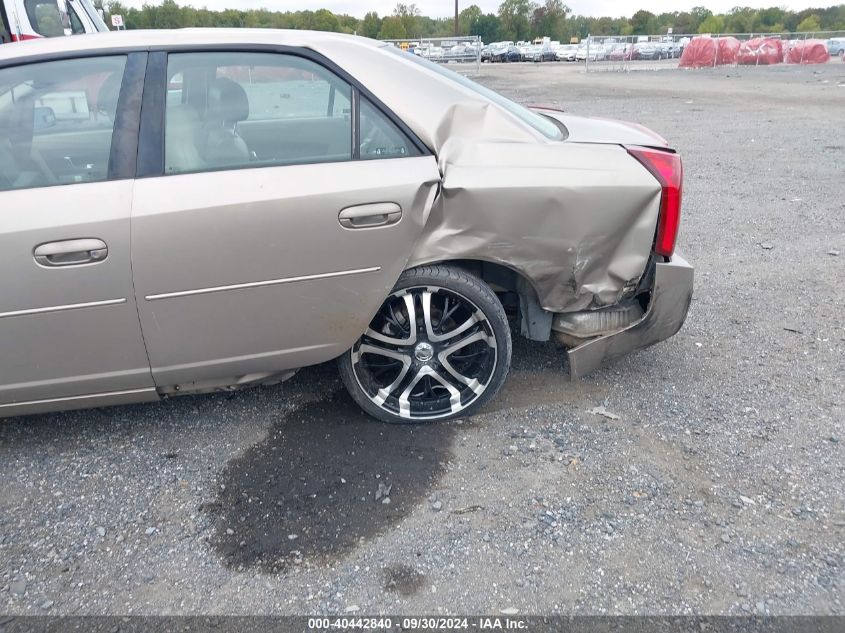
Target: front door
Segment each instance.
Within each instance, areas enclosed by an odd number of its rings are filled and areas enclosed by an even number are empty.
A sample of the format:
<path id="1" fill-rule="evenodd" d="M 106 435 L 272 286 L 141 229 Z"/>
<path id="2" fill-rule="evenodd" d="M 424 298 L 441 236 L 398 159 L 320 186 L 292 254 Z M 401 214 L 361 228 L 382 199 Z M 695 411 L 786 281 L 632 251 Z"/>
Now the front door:
<path id="1" fill-rule="evenodd" d="M 118 98 L 127 68 L 143 68 L 143 61 L 121 55 L 46 62 L 0 68 L 0 301 L 0 416 L 37 410 L 37 404 L 67 399 L 69 403 L 112 402 L 139 399 L 139 394 L 149 395 L 153 385 L 136 310 L 131 274 L 129 228 L 133 180 L 113 158 L 113 144 L 134 142 L 129 131 L 115 132 L 115 121 L 127 118 L 118 111 Z"/>
<path id="2" fill-rule="evenodd" d="M 170 54 L 167 62 L 165 110 L 163 144 L 161 176 L 138 179 L 134 193 L 132 243 L 136 296 L 154 377 L 159 386 L 237 378 L 246 380 L 262 374 L 329 360 L 349 348 L 365 329 L 405 266 L 432 203 L 440 177 L 435 160 L 380 109 L 347 82 L 305 53 L 202 52 Z"/>

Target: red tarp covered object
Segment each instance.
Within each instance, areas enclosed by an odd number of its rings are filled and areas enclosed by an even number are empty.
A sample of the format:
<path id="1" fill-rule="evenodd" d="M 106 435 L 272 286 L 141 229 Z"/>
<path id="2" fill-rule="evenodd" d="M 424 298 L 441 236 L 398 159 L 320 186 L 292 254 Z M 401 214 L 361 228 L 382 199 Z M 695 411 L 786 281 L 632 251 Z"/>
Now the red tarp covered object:
<path id="1" fill-rule="evenodd" d="M 807 40 L 792 43 L 788 46 L 785 57 L 786 63 L 801 64 L 813 64 L 826 63 L 831 59 L 825 42 L 821 40 Z"/>
<path id="2" fill-rule="evenodd" d="M 713 38 L 705 36 L 693 38 L 685 47 L 679 63 L 681 68 L 690 68 L 711 67 L 715 65 L 726 65 L 736 63 L 740 47 L 740 41 L 732 37 Z"/>
<path id="3" fill-rule="evenodd" d="M 741 65 L 768 65 L 781 63 L 783 60 L 783 44 L 780 39 L 768 38 L 754 38 L 742 43 L 739 50 L 738 57 L 738 63 Z"/>

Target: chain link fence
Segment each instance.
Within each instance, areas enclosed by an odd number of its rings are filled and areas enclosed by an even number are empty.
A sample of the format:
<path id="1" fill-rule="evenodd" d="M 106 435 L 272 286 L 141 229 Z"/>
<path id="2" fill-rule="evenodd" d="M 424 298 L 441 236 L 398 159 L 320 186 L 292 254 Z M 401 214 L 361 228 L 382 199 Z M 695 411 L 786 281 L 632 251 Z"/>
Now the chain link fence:
<path id="1" fill-rule="evenodd" d="M 420 56 L 433 62 L 444 63 L 474 64 L 476 72 L 480 72 L 482 44 L 480 36 L 470 36 L 468 37 L 429 38 L 393 40 L 382 40 L 401 49 Z"/>
<path id="2" fill-rule="evenodd" d="M 757 66 L 781 63 L 794 64 L 813 64 L 845 61 L 845 31 L 828 31 L 815 33 L 752 33 L 730 34 L 675 34 L 644 36 L 590 36 L 579 44 L 575 61 L 584 62 L 587 72 L 626 72 L 634 70 L 651 70 L 680 67 L 699 68 L 711 66 Z"/>

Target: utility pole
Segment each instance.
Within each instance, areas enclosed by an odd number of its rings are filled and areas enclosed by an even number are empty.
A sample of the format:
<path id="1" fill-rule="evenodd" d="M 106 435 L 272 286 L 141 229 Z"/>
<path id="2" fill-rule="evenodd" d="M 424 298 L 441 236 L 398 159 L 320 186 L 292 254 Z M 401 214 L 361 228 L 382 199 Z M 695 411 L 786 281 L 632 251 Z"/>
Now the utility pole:
<path id="1" fill-rule="evenodd" d="M 459 19 L 459 0 L 455 0 L 455 4 L 454 27 L 454 34 L 456 37 L 460 36 Z"/>

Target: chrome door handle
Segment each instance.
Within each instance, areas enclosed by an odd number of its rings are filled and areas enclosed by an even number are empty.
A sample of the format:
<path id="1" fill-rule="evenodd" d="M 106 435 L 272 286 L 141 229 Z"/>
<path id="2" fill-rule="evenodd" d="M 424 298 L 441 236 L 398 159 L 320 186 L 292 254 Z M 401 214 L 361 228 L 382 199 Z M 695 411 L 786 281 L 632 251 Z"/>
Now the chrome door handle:
<path id="1" fill-rule="evenodd" d="M 345 228 L 351 229 L 372 228 L 391 225 L 397 223 L 402 217 L 402 208 L 397 203 L 375 203 L 348 207 L 342 210 L 338 216 L 339 223 Z"/>
<path id="2" fill-rule="evenodd" d="M 34 258 L 39 265 L 47 267 L 58 267 L 100 262 L 106 259 L 108 255 L 108 248 L 105 242 L 99 239 L 89 238 L 87 239 L 77 239 L 46 243 L 36 247 L 33 252 Z"/>

